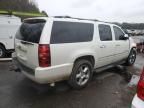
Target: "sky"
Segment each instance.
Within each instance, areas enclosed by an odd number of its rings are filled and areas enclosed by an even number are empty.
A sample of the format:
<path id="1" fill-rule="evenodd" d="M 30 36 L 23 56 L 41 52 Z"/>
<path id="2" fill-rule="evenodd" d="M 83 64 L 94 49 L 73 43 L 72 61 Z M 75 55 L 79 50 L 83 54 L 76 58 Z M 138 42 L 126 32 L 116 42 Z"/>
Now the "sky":
<path id="1" fill-rule="evenodd" d="M 144 0 L 36 0 L 41 11 L 43 10 L 47 12 L 49 16 L 61 16 L 65 15 L 74 17 L 92 19 L 97 19 L 102 21 L 115 22 L 123 22 L 140 23 L 144 23 Z"/>

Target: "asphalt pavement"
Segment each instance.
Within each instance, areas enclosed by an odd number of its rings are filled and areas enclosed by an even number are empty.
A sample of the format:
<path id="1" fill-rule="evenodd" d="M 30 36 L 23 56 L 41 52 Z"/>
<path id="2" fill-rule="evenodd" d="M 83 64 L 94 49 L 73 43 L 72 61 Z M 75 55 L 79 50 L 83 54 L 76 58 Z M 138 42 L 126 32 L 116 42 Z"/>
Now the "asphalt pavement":
<path id="1" fill-rule="evenodd" d="M 31 80 L 27 79 L 23 74 L 10 71 L 9 67 L 13 65 L 12 64 L 11 61 L 1 61 L 0 64 L 0 108 L 130 108 L 131 102 L 136 90 L 135 87 L 129 87 L 128 84 L 129 78 L 129 74 L 126 73 L 129 73 L 139 75 L 141 70 L 144 65 L 144 54 L 139 54 L 136 61 L 135 65 L 131 67 L 127 67 L 119 66 L 106 70 L 100 73 L 94 74 L 92 81 L 91 81 L 87 87 L 81 90 L 74 90 L 69 87 L 66 82 L 64 82 L 56 83 L 56 87 L 51 87 L 48 85 L 40 85 L 31 81 Z"/>

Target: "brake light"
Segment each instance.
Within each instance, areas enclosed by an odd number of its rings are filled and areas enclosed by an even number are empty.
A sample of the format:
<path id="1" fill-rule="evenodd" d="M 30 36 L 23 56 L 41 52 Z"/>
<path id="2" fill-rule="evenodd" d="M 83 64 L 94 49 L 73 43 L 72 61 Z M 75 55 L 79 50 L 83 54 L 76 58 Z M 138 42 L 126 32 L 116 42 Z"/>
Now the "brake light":
<path id="1" fill-rule="evenodd" d="M 138 97 L 143 100 L 144 100 L 144 68 L 143 68 L 141 76 L 138 84 L 137 91 Z"/>
<path id="2" fill-rule="evenodd" d="M 42 67 L 49 67 L 51 65 L 51 61 L 50 48 L 48 44 L 40 44 L 39 47 L 38 51 L 39 57 L 39 66 Z"/>

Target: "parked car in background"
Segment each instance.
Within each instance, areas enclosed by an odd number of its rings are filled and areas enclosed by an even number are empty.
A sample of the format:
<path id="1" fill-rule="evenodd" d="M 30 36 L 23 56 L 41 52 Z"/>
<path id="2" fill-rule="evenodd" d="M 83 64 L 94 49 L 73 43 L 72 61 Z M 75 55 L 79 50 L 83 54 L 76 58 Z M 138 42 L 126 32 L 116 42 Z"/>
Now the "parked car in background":
<path id="1" fill-rule="evenodd" d="M 0 58 L 5 57 L 6 54 L 11 52 L 14 51 L 14 38 L 16 33 L 18 29 L 21 24 L 21 19 L 17 17 L 8 15 L 0 15 Z"/>
<path id="2" fill-rule="evenodd" d="M 135 61 L 136 57 L 136 48 L 135 44 L 131 44 L 131 40 L 129 38 L 119 26 L 112 24 L 92 20 L 78 19 L 62 17 L 56 17 L 48 18 L 35 18 L 25 19 L 23 23 L 18 31 L 16 35 L 15 42 L 15 52 L 13 55 L 13 61 L 19 70 L 29 78 L 36 82 L 41 83 L 54 83 L 58 81 L 68 80 L 69 85 L 76 89 L 82 88 L 86 86 L 90 80 L 93 74 L 94 70 L 104 69 L 108 66 L 114 66 L 120 64 L 133 65 Z"/>
<path id="3" fill-rule="evenodd" d="M 132 104 L 132 108 L 144 108 L 144 68 L 143 68 L 141 76 L 137 87 L 137 93 L 133 100 Z"/>

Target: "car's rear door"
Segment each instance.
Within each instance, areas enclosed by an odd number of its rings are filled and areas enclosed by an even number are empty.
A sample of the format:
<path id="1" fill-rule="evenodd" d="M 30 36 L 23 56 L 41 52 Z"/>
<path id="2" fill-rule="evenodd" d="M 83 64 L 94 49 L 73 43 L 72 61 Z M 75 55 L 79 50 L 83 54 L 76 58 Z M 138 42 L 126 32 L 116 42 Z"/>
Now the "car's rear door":
<path id="1" fill-rule="evenodd" d="M 114 58 L 114 50 L 115 46 L 113 46 L 113 37 L 112 33 L 111 26 L 106 24 L 100 24 L 98 25 L 99 37 L 99 41 L 97 42 L 98 44 L 98 50 L 97 48 L 96 52 L 98 55 L 98 67 L 101 67 L 112 63 Z"/>

